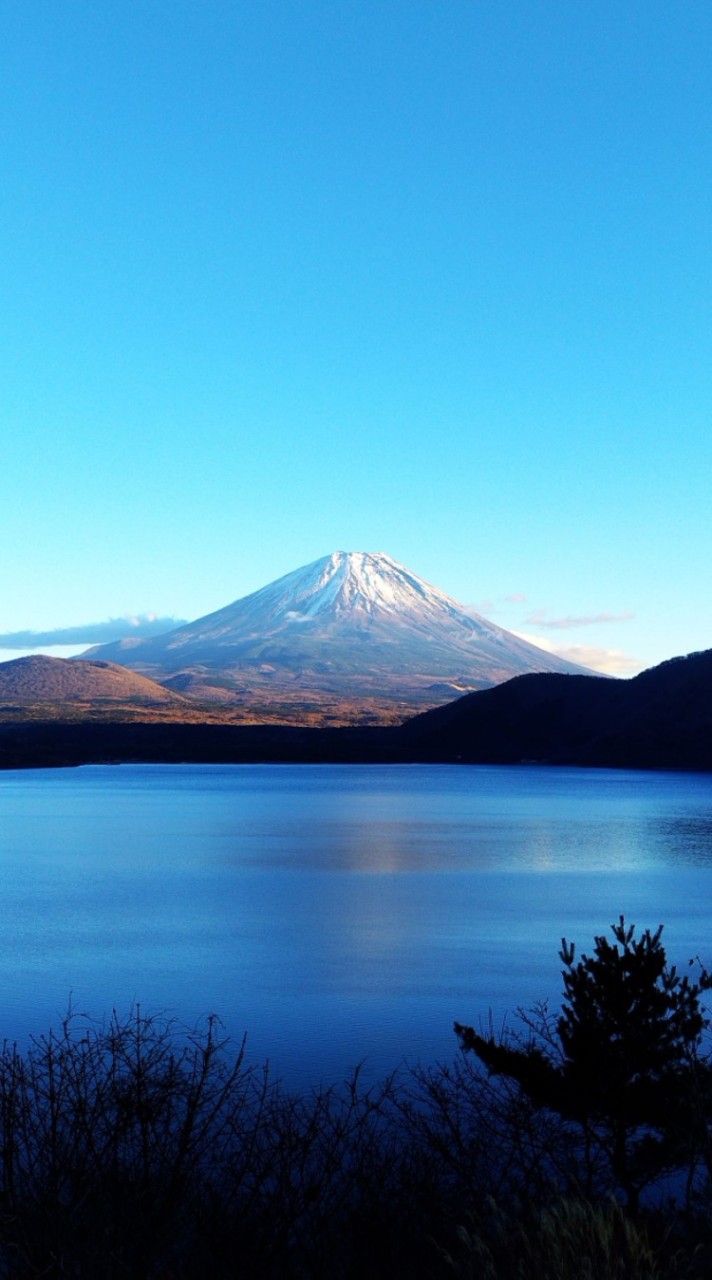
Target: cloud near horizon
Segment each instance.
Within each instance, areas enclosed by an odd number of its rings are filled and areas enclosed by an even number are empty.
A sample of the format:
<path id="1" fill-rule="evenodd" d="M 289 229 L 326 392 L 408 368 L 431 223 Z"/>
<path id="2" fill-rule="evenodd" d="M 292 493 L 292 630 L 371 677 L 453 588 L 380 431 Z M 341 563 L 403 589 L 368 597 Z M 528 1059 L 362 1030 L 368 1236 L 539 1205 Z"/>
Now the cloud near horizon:
<path id="1" fill-rule="evenodd" d="M 644 663 L 620 650 L 582 644 L 558 645 L 553 643 L 546 637 L 517 630 L 513 634 L 545 651 L 599 673 L 613 676 L 632 677 L 644 669 Z"/>
<path id="2" fill-rule="evenodd" d="M 108 619 L 104 621 L 44 631 L 24 630 L 0 634 L 0 649 L 22 650 L 41 647 L 88 645 L 108 643 L 129 637 L 143 638 L 162 634 L 184 624 L 184 620 L 171 617 L 158 617 L 154 614 Z"/>

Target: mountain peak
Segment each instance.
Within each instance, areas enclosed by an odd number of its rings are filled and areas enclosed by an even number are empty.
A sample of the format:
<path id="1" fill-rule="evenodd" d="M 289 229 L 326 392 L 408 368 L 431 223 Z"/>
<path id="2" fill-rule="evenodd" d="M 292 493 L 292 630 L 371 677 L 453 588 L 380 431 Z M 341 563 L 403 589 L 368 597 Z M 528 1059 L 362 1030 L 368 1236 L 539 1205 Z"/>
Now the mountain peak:
<path id="1" fill-rule="evenodd" d="M 405 610 L 418 610 L 456 606 L 456 602 L 412 573 L 384 552 L 356 552 L 337 551 L 287 575 L 253 595 L 266 603 L 268 594 L 274 596 L 277 612 L 280 595 L 285 604 L 285 616 L 307 619 L 325 614 L 349 615 L 353 622 L 380 613 L 393 614 Z"/>
<path id="2" fill-rule="evenodd" d="M 487 687 L 528 671 L 582 671 L 478 616 L 383 552 L 335 551 L 204 617 L 128 648 L 123 641 L 91 651 L 93 655 L 110 658 L 163 682 L 166 686 L 209 699 L 232 699 L 237 705 L 303 723 L 305 716 L 322 717 L 323 723 L 405 717 L 409 711 L 440 704 L 470 690 Z"/>

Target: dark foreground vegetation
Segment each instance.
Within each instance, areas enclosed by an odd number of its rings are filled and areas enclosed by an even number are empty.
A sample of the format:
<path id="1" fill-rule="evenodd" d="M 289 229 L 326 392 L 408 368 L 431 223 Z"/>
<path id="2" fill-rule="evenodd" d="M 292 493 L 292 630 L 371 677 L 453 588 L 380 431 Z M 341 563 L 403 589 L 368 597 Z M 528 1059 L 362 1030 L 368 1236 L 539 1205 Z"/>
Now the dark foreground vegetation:
<path id="1" fill-rule="evenodd" d="M 25 1053 L 6 1045 L 0 1058 L 0 1275 L 11 1277 L 240 1277 L 329 1280 L 460 1277 L 470 1280 L 659 1280 L 712 1275 L 712 1085 L 701 1000 L 711 981 L 703 969 L 681 977 L 667 966 L 659 930 L 639 936 L 621 920 L 609 940 L 597 937 L 593 954 L 576 961 L 573 946 L 563 943 L 564 1007 L 556 1018 L 543 1007 L 522 1018 L 520 1034 L 503 1038 L 464 1025 L 457 1027 L 462 1049 L 451 1064 L 405 1069 L 374 1087 L 362 1087 L 358 1072 L 342 1084 L 295 1097 L 223 1042 L 215 1019 L 193 1034 L 137 1010 L 101 1025 L 70 1015 L 58 1032 L 35 1040 Z"/>

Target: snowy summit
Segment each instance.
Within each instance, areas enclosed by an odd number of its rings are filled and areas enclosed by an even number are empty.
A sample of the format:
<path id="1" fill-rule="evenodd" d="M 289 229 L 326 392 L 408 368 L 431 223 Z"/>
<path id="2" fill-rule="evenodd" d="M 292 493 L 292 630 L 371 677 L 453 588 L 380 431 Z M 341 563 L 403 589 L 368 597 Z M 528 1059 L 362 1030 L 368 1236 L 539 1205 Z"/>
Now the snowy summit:
<path id="1" fill-rule="evenodd" d="M 362 719 L 392 718 L 447 701 L 461 693 L 494 685 L 521 673 L 539 671 L 582 672 L 476 615 L 384 553 L 336 551 L 203 618 L 158 637 L 119 642 L 92 650 L 91 655 L 122 663 L 173 688 L 210 698 L 258 706 L 261 702 L 288 706 L 288 719 L 298 719 L 305 708 L 322 720 L 343 721 L 345 703 Z"/>

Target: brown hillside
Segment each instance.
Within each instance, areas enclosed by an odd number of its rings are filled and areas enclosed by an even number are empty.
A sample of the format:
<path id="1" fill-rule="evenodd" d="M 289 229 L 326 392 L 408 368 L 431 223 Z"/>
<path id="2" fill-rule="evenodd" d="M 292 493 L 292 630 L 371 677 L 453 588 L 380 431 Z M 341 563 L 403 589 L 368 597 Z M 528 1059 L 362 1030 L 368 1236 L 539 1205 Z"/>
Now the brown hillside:
<path id="1" fill-rule="evenodd" d="M 290 691 L 290 696 L 253 698 L 248 691 L 241 699 L 234 695 L 227 705 L 212 701 L 210 687 L 204 697 L 187 682 L 188 687 L 168 688 L 143 675 L 115 663 L 97 659 L 58 659 L 45 656 L 33 656 L 0 663 L 0 718 L 1 722 L 50 721 L 70 722 L 83 721 L 118 722 L 122 721 L 206 723 L 328 725 L 395 723 L 403 719 L 403 708 L 377 699 L 352 700 L 305 695 L 300 689 Z"/>
<path id="2" fill-rule="evenodd" d="M 39 655 L 34 655 L 0 664 L 0 705 L 48 703 L 133 703 L 156 706 L 183 706 L 186 702 L 180 695 L 167 690 L 152 680 L 111 662 L 96 660 L 68 660 Z"/>

